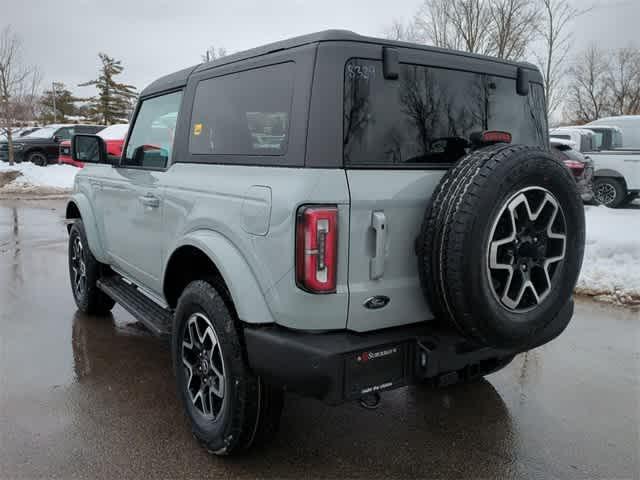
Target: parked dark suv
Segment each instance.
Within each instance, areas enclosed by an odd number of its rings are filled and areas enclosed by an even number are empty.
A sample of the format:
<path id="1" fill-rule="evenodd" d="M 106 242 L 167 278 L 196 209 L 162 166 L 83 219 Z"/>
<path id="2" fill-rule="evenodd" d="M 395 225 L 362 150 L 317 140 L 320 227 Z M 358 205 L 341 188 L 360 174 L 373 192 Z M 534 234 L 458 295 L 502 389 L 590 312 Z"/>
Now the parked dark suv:
<path id="1" fill-rule="evenodd" d="M 94 134 L 105 128 L 104 126 L 92 125 L 56 124 L 40 128 L 23 137 L 14 139 L 13 147 L 14 149 L 14 160 L 17 162 L 28 161 L 40 166 L 45 166 L 51 163 L 57 163 L 59 152 L 59 143 L 64 140 L 69 140 L 75 133 L 90 134 Z M 8 143 L 3 141 L 0 145 L 0 160 L 4 161 L 8 161 Z"/>
<path id="2" fill-rule="evenodd" d="M 344 31 L 327 31 L 257 48 L 162 77 L 142 91 L 120 159 L 110 159 L 103 139 L 97 135 L 74 135 L 71 156 L 86 165 L 75 177 L 74 191 L 66 210 L 69 228 L 69 271 L 75 303 L 82 312 L 105 315 L 118 302 L 152 331 L 171 340 L 177 390 L 196 436 L 210 452 L 229 455 L 266 440 L 277 430 L 285 389 L 335 404 L 355 400 L 374 407 L 381 392 L 419 383 L 444 385 L 472 381 L 508 365 L 514 355 L 553 340 L 567 325 L 573 313 L 572 293 L 582 262 L 585 229 L 583 206 L 570 171 L 550 153 L 542 78 L 535 66 L 418 45 L 365 37 Z"/>

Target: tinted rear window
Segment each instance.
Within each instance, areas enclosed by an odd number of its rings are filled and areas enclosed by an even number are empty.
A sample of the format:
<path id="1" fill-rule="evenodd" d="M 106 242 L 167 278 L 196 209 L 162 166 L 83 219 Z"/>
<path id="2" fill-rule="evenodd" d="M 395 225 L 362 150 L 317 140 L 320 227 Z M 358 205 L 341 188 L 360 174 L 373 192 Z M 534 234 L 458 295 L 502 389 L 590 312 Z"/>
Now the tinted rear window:
<path id="1" fill-rule="evenodd" d="M 232 74 L 201 81 L 197 86 L 190 129 L 189 149 L 192 154 L 252 155 L 281 155 L 287 152 L 289 122 L 293 91 L 293 63 L 286 63 Z"/>
<path id="2" fill-rule="evenodd" d="M 382 61 L 352 60 L 346 64 L 343 130 L 344 158 L 346 165 L 449 166 L 468 151 L 470 133 L 486 130 L 503 130 L 512 133 L 513 143 L 532 145 L 548 148 L 548 135 L 542 86 L 532 83 L 529 96 L 519 96 L 516 92 L 515 80 L 473 73 L 405 64 L 401 65 L 399 80 L 385 80 L 382 74 Z"/>

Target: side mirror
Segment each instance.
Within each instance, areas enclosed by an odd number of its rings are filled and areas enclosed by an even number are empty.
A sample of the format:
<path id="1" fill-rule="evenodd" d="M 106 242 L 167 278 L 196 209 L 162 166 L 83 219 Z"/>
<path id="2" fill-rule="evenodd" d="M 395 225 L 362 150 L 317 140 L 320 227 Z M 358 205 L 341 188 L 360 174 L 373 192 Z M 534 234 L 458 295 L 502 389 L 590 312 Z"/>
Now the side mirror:
<path id="1" fill-rule="evenodd" d="M 71 155 L 73 160 L 85 163 L 108 163 L 106 148 L 104 141 L 100 136 L 87 134 L 77 134 L 72 137 L 71 144 Z"/>
<path id="2" fill-rule="evenodd" d="M 61 137 L 56 135 L 56 136 L 53 137 L 53 140 L 55 143 L 59 143 L 61 141 Z"/>

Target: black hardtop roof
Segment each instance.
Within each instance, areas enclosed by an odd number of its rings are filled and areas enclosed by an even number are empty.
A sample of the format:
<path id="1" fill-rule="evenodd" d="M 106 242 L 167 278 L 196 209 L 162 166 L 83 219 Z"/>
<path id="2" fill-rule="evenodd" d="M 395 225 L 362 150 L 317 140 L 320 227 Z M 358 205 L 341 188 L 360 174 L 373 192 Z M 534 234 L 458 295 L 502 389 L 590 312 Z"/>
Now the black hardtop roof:
<path id="1" fill-rule="evenodd" d="M 525 62 L 509 61 L 482 55 L 413 43 L 380 38 L 363 36 L 351 31 L 332 29 L 295 37 L 232 54 L 213 61 L 196 65 L 162 77 L 153 82 L 141 92 L 141 96 L 147 96 L 186 85 L 189 77 L 192 73 L 261 56 L 274 52 L 293 48 L 309 44 L 333 41 L 344 41 L 379 44 L 385 46 L 393 46 L 433 52 L 444 53 L 521 67 L 538 71 L 535 65 Z"/>

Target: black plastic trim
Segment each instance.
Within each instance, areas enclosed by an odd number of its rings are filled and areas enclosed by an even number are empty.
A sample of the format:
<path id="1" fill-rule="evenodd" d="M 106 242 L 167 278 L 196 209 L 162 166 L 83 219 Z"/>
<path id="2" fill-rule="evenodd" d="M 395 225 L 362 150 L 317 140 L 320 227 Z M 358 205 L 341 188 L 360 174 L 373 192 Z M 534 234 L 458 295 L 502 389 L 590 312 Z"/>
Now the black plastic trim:
<path id="1" fill-rule="evenodd" d="M 304 395 L 318 398 L 329 404 L 338 404 L 355 398 L 349 383 L 348 365 L 359 352 L 380 350 L 397 347 L 404 358 L 403 373 L 399 378 L 397 368 L 394 373 L 381 368 L 378 387 L 382 390 L 389 390 L 419 381 L 430 380 L 437 382 L 442 377 L 457 376 L 459 372 L 483 365 L 494 365 L 501 360 L 544 344 L 557 337 L 567 326 L 573 314 L 574 300 L 570 300 L 550 324 L 531 338 L 525 345 L 510 349 L 497 349 L 473 345 L 452 329 L 440 326 L 438 322 L 432 321 L 367 333 L 357 333 L 345 330 L 322 333 L 313 333 L 293 330 L 273 325 L 264 327 L 246 326 L 244 330 L 248 361 L 251 368 L 267 382 Z M 395 374 L 395 382 L 386 382 L 386 374 Z"/>

